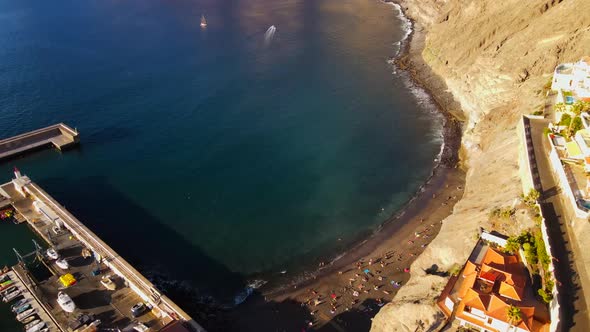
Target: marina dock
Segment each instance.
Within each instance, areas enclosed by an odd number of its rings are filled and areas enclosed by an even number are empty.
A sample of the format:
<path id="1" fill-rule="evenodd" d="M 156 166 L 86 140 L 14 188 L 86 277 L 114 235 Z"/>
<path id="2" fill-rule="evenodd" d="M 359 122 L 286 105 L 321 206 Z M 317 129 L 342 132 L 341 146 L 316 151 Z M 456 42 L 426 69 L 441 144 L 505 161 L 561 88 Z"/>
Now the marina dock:
<path id="1" fill-rule="evenodd" d="M 61 267 L 45 253 L 45 249 L 37 248 L 35 254 L 45 265 L 52 275 L 42 280 L 36 280 L 27 270 L 18 253 L 20 263 L 11 269 L 19 283 L 26 285 L 27 292 L 39 307 L 38 311 L 47 314 L 43 320 L 56 326 L 49 331 L 92 331 L 92 330 L 72 328 L 81 315 L 100 322 L 99 330 L 108 329 L 124 331 L 134 331 L 133 326 L 147 326 L 149 331 L 204 332 L 205 330 L 177 305 L 82 223 L 35 183 L 15 169 L 15 177 L 12 181 L 0 186 L 0 194 L 10 201 L 13 208 L 40 237 L 44 239 L 48 246 L 56 250 L 61 258 L 65 259 L 69 265 L 65 270 Z M 77 306 L 75 313 L 67 313 L 57 304 L 57 296 L 60 291 L 66 292 Z M 150 309 L 144 314 L 134 318 L 131 308 L 138 303 L 143 303 Z M 60 277 L 68 273 L 75 277 L 76 283 L 70 286 L 61 285 Z M 103 282 L 104 275 L 113 281 L 113 289 L 108 289 Z"/>
<path id="2" fill-rule="evenodd" d="M 31 151 L 49 147 L 54 147 L 61 151 L 71 147 L 79 143 L 79 133 L 63 123 L 59 123 L 54 125 L 39 129 L 12 137 L 0 140 L 0 160 L 8 159 L 22 154 Z"/>

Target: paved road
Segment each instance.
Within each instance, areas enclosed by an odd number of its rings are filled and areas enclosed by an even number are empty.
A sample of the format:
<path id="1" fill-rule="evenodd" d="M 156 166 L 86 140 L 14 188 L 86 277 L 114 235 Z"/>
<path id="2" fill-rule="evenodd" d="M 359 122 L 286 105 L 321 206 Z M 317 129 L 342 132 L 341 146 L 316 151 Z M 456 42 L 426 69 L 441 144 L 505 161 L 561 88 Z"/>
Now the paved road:
<path id="1" fill-rule="evenodd" d="M 550 243 L 556 253 L 554 262 L 556 278 L 563 285 L 558 287 L 560 299 L 561 311 L 560 324 L 557 331 L 581 331 L 586 332 L 590 331 L 590 320 L 587 302 L 582 284 L 586 274 L 584 266 L 576 266 L 583 263 L 581 259 L 576 260 L 576 257 L 581 257 L 581 251 L 576 240 L 572 240 L 572 231 L 568 223 L 574 214 L 570 206 L 562 201 L 565 197 L 561 193 L 553 174 L 548 157 L 549 145 L 543 134 L 543 128 L 547 126 L 548 120 L 531 119 L 531 132 L 536 161 L 542 187 L 542 200 L 541 207 L 547 220 Z M 585 288 L 590 287 L 590 283 L 586 283 Z M 581 269 L 585 273 L 578 273 Z M 587 288 L 586 293 L 590 292 Z"/>

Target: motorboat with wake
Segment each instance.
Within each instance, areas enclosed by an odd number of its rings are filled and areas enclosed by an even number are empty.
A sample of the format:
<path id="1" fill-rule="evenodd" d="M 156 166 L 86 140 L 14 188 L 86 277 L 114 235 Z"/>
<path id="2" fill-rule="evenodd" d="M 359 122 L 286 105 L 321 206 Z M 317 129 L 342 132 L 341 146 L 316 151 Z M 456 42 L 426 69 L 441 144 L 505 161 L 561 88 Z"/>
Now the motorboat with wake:
<path id="1" fill-rule="evenodd" d="M 57 259 L 55 262 L 58 267 L 65 270 L 69 268 L 69 265 L 66 259 L 64 258 L 60 259 Z"/>
<path id="2" fill-rule="evenodd" d="M 76 306 L 69 295 L 63 292 L 59 292 L 58 295 L 57 301 L 60 306 L 64 311 L 69 313 L 73 312 L 76 308 Z"/>
<path id="3" fill-rule="evenodd" d="M 271 25 L 267 30 L 265 33 L 265 42 L 270 42 L 273 38 L 276 31 L 276 27 L 273 25 Z"/>

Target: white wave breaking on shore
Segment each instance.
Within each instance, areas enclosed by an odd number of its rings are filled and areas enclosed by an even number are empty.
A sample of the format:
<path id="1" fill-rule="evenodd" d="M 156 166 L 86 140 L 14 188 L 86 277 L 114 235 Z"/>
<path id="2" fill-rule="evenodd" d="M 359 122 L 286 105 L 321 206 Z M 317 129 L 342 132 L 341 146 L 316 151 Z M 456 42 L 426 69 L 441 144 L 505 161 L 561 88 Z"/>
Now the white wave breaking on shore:
<path id="1" fill-rule="evenodd" d="M 404 33 L 401 39 L 393 44 L 397 47 L 394 56 L 387 61 L 393 67 L 393 74 L 399 77 L 415 98 L 417 103 L 422 109 L 427 111 L 429 117 L 433 118 L 432 125 L 433 132 L 429 136 L 431 142 L 440 144 L 440 149 L 434 161 L 438 164 L 444 151 L 445 145 L 444 128 L 446 119 L 441 113 L 436 103 L 428 91 L 417 84 L 411 76 L 409 72 L 402 70 L 396 65 L 396 61 L 401 55 L 407 44 L 409 38 L 413 32 L 413 23 L 405 14 L 399 4 L 385 0 L 384 3 L 393 7 L 397 12 L 397 16 L 401 22 L 401 28 Z"/>

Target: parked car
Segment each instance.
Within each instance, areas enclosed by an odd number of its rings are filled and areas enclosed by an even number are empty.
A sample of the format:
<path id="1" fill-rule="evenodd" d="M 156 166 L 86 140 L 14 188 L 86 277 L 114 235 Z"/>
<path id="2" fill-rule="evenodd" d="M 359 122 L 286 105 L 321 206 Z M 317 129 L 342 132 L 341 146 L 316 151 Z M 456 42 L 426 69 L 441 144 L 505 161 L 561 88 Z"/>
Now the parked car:
<path id="1" fill-rule="evenodd" d="M 133 330 L 139 332 L 145 332 L 149 330 L 149 329 L 144 323 L 138 322 L 133 326 Z"/>
<path id="2" fill-rule="evenodd" d="M 146 312 L 148 308 L 147 307 L 144 303 L 140 302 L 132 306 L 131 310 L 132 316 L 136 318 L 142 315 Z"/>

